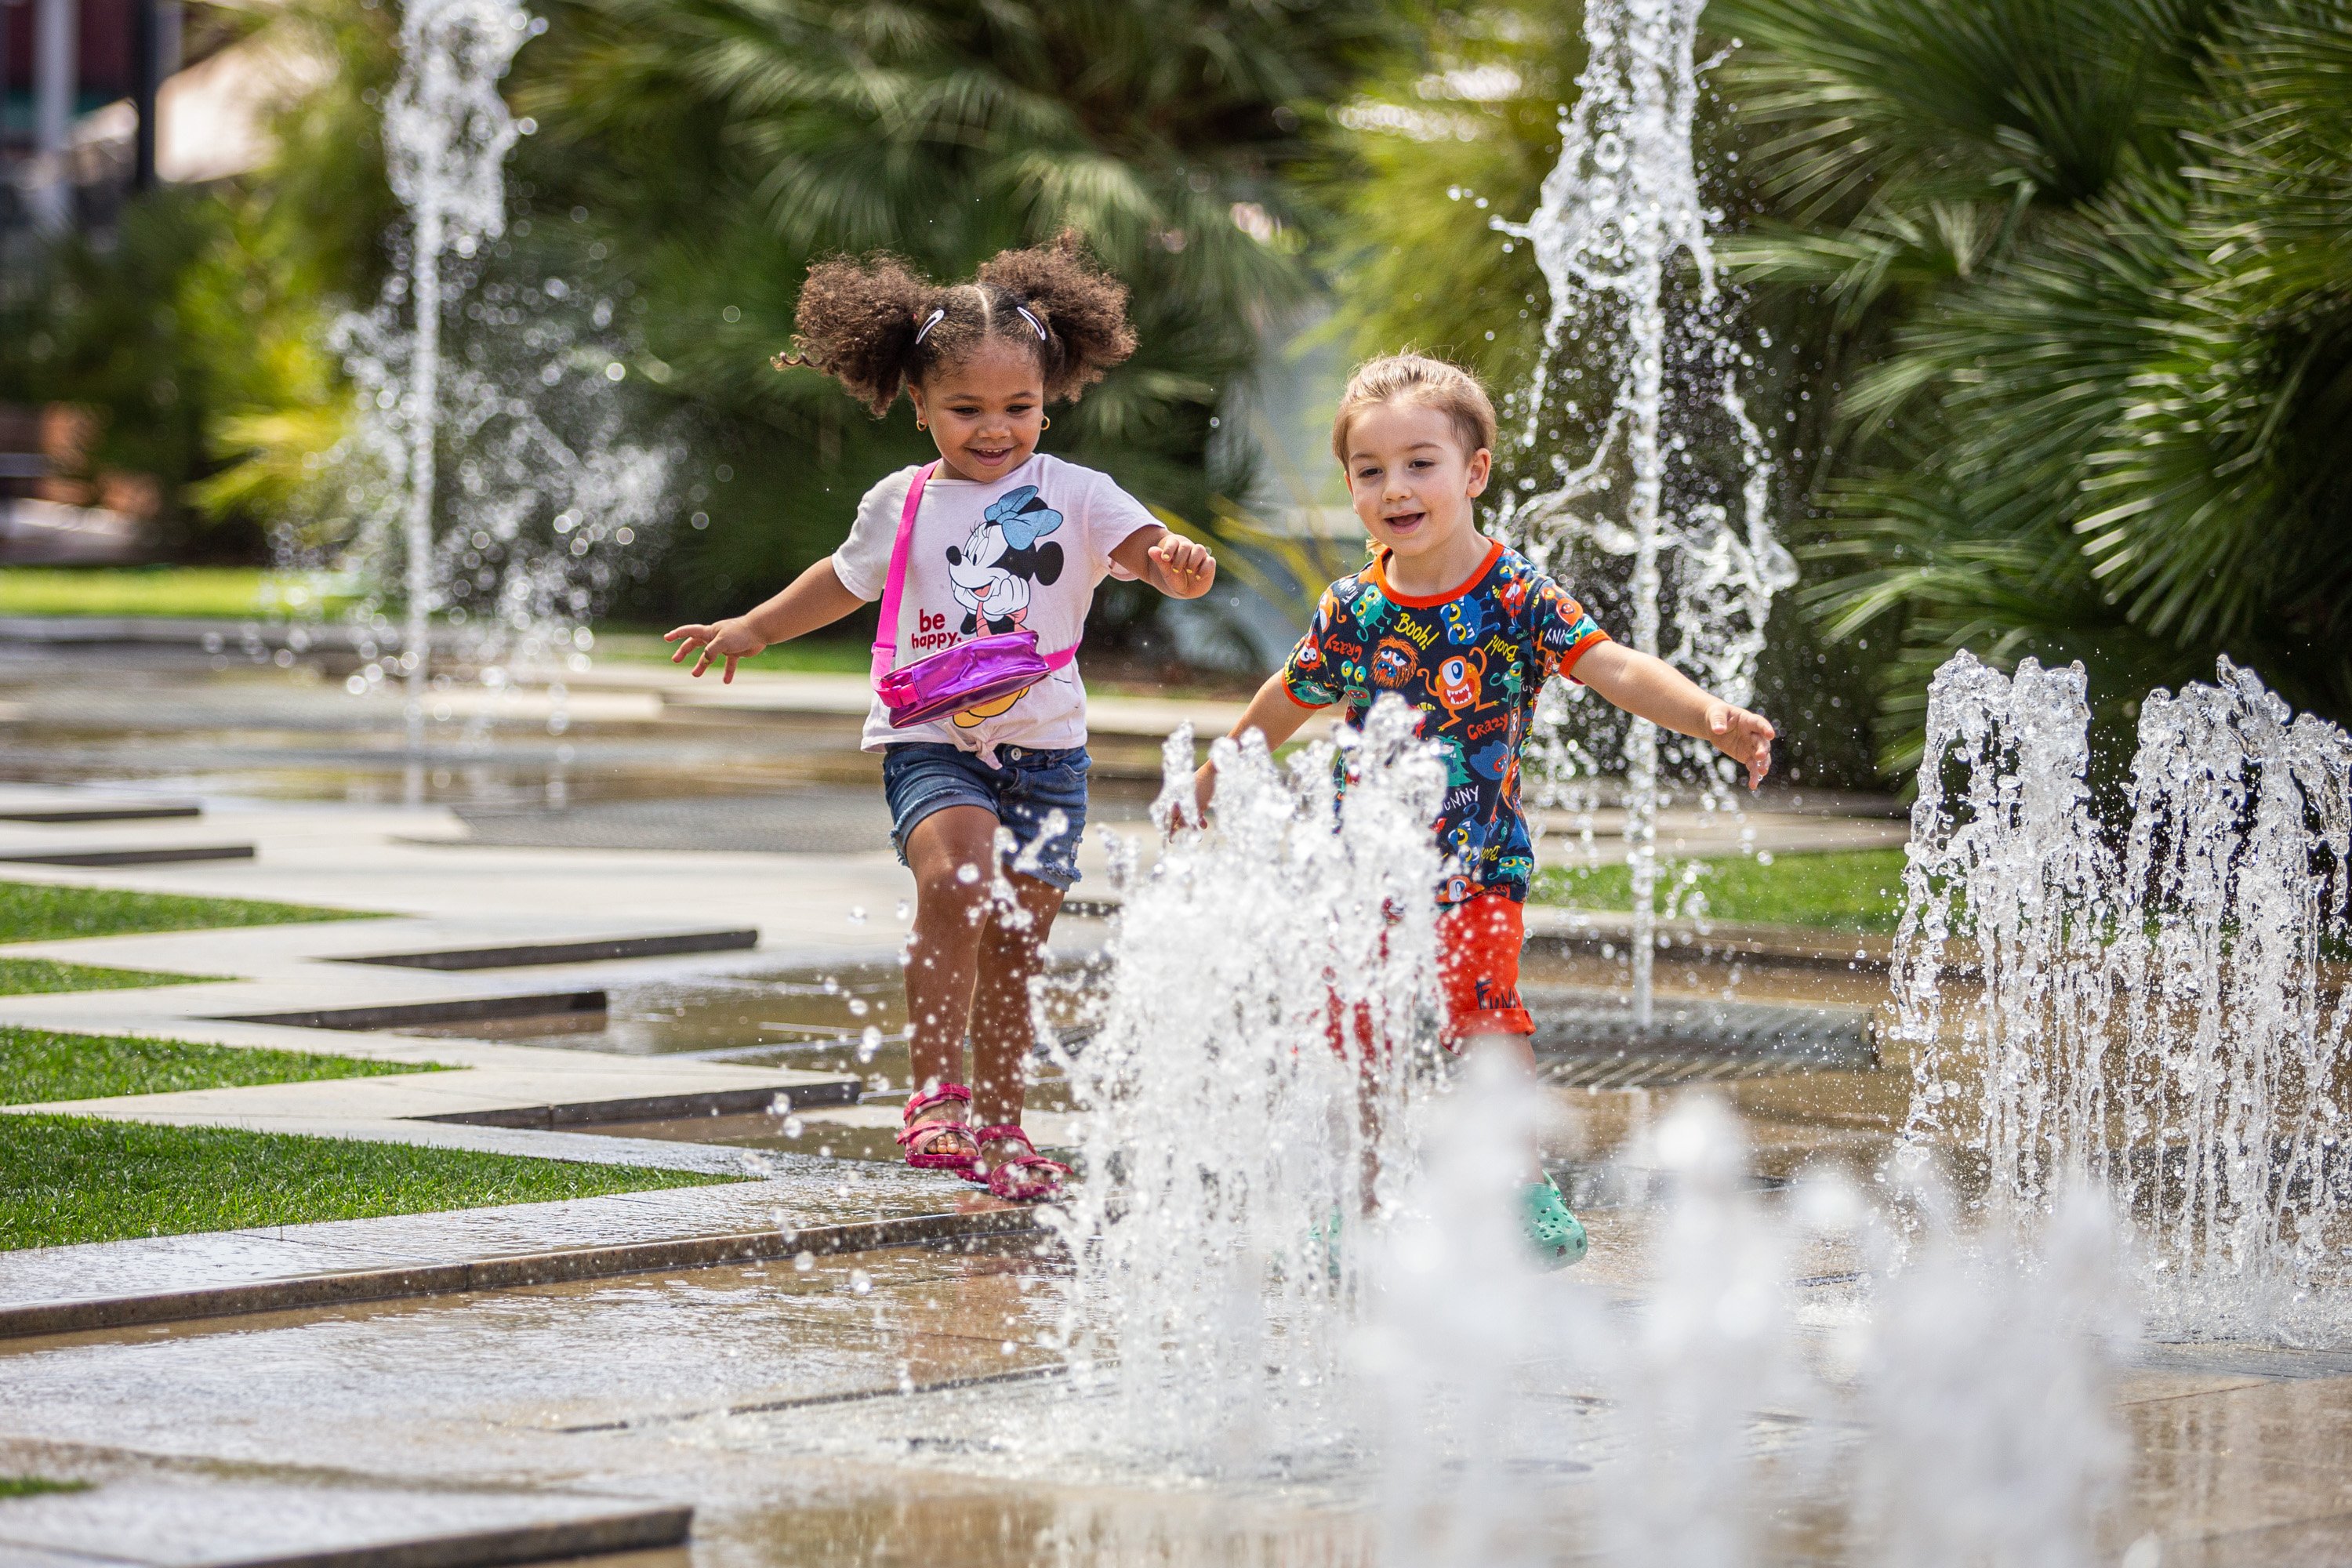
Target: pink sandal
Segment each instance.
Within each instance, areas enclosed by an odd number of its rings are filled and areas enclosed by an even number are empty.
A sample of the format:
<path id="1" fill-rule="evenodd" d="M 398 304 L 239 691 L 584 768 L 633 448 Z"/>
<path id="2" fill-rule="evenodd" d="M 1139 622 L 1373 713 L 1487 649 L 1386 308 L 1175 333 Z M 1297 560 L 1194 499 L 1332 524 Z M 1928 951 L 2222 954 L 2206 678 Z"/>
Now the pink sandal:
<path id="1" fill-rule="evenodd" d="M 1032 1202 L 1060 1196 L 1066 1188 L 1063 1179 L 1071 1174 L 1071 1167 L 1038 1154 L 1024 1130 L 1016 1124 L 1002 1124 L 974 1130 L 972 1135 L 981 1147 L 992 1141 L 1017 1141 L 1027 1152 L 987 1168 L 983 1178 L 977 1162 L 969 1179 L 984 1182 L 992 1196 L 1013 1202 Z"/>
<path id="2" fill-rule="evenodd" d="M 940 1084 L 935 1089 L 910 1096 L 902 1113 L 903 1129 L 895 1141 L 907 1150 L 906 1163 L 917 1169 L 942 1170 L 968 1180 L 980 1180 L 975 1172 L 978 1141 L 965 1120 L 960 1116 L 917 1122 L 914 1119 L 923 1111 L 940 1103 L 952 1101 L 969 1105 L 972 1096 L 969 1088 L 959 1084 Z M 970 1144 L 970 1150 L 960 1152 L 934 1152 L 936 1144 L 950 1135 Z"/>

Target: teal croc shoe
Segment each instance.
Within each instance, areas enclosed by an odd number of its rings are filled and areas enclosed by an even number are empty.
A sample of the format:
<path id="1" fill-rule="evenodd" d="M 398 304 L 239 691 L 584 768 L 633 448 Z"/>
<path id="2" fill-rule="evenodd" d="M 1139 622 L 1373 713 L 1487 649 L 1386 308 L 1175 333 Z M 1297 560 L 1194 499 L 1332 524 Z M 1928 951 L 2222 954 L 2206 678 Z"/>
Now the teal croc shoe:
<path id="1" fill-rule="evenodd" d="M 1306 1268 L 1335 1283 L 1341 1278 L 1342 1212 L 1335 1205 L 1326 1220 L 1310 1227 L 1307 1234 L 1303 1249 Z"/>
<path id="2" fill-rule="evenodd" d="M 1588 1252 L 1588 1237 L 1583 1226 L 1568 1207 L 1555 1182 L 1548 1173 L 1541 1182 L 1528 1185 L 1522 1192 L 1523 1231 L 1541 1268 L 1560 1268 L 1580 1261 Z"/>

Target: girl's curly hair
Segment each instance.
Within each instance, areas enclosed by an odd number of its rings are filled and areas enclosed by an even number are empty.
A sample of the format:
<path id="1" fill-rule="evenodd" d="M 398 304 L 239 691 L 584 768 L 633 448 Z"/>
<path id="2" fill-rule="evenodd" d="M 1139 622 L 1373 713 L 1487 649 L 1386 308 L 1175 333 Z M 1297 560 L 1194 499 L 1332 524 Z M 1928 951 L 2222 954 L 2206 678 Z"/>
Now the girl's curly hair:
<path id="1" fill-rule="evenodd" d="M 1136 339 L 1126 315 L 1129 289 L 1096 265 L 1076 233 L 1066 232 L 1050 246 L 1004 251 L 980 266 L 975 281 L 950 286 L 934 285 L 897 257 L 885 253 L 828 260 L 812 267 L 796 306 L 794 353 L 777 356 L 777 365 L 807 364 L 835 378 L 877 417 L 887 413 L 906 385 L 924 383 L 940 366 L 961 358 L 992 338 L 1035 353 L 1048 401 L 1073 399 L 1134 353 Z"/>

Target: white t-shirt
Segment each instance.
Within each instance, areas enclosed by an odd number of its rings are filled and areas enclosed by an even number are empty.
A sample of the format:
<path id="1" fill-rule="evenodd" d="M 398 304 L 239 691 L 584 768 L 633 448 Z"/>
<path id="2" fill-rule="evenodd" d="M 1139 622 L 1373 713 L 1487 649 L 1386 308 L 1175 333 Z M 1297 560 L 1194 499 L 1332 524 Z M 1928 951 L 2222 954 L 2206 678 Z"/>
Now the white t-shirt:
<path id="1" fill-rule="evenodd" d="M 1110 559 L 1114 548 L 1157 520 L 1105 474 L 1037 453 L 1006 476 L 986 485 L 949 476 L 943 464 L 927 482 L 915 521 L 897 630 L 897 667 L 978 636 L 1024 627 L 1036 635 L 1039 653 L 1049 655 L 1079 642 L 1096 586 L 1104 576 L 1134 577 Z M 904 742 L 945 742 L 991 757 L 999 744 L 1054 750 L 1083 746 L 1087 739 L 1085 691 L 1074 659 L 1034 686 L 977 709 L 904 729 L 892 728 L 878 697 L 871 707 L 861 743 L 867 752 Z M 908 468 L 882 479 L 862 498 L 852 531 L 832 557 L 838 579 L 855 595 L 870 603 L 882 597 L 904 501 L 918 468 Z"/>

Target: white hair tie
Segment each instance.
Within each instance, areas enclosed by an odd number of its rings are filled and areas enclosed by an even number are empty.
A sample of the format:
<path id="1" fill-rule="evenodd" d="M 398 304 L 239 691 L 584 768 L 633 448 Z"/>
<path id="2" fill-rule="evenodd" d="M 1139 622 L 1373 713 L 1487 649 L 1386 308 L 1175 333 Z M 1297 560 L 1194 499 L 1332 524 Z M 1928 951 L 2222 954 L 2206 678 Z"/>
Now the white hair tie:
<path id="1" fill-rule="evenodd" d="M 916 345 L 920 345 L 929 331 L 940 323 L 946 314 L 944 308 L 936 308 L 919 328 L 914 342 Z"/>
<path id="2" fill-rule="evenodd" d="M 1031 327 L 1042 343 L 1048 340 L 1048 335 L 1045 328 L 1025 305 L 1016 304 L 1016 310 L 1019 314 Z"/>

